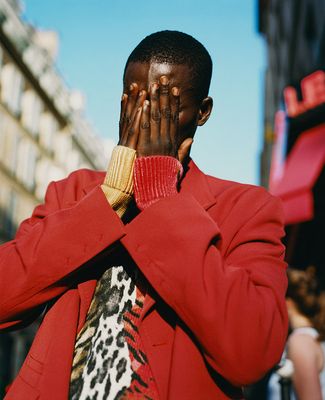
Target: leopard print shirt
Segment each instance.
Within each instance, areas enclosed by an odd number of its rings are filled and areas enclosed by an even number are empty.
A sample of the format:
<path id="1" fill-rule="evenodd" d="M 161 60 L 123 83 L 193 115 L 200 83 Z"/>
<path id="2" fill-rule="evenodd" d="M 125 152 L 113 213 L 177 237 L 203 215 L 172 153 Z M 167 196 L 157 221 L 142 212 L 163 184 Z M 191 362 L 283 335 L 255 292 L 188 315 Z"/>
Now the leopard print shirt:
<path id="1" fill-rule="evenodd" d="M 85 324 L 79 333 L 75 345 L 70 386 L 70 400 L 95 400 L 110 399 L 114 400 L 135 399 L 158 399 L 158 392 L 142 345 L 137 326 L 137 322 L 143 306 L 144 295 L 135 284 L 137 277 L 130 277 L 122 266 L 116 266 L 108 269 L 98 282 L 92 302 L 88 312 Z"/>

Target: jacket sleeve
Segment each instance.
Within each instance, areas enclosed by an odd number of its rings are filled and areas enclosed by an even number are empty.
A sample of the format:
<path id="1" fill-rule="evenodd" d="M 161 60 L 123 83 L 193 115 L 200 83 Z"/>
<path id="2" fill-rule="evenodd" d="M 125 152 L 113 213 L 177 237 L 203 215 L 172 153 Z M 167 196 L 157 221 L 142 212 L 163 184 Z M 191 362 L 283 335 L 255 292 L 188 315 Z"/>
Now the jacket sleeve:
<path id="1" fill-rule="evenodd" d="M 24 221 L 18 229 L 15 239 L 0 246 L 0 329 L 7 328 L 21 323 L 30 316 L 31 312 L 51 299 L 63 293 L 67 288 L 66 277 L 99 253 L 119 239 L 124 233 L 124 226 L 117 214 L 109 205 L 102 189 L 98 185 L 80 200 L 72 202 L 70 206 L 65 208 L 61 207 L 57 193 L 58 184 L 53 182 L 49 186 L 45 198 L 45 203 L 37 207 L 30 218 Z"/>
<path id="2" fill-rule="evenodd" d="M 192 332 L 200 345 L 206 361 L 219 373 L 236 386 L 247 385 L 259 379 L 279 360 L 283 349 L 287 332 L 287 317 L 285 304 L 286 278 L 284 257 L 284 248 L 280 240 L 283 235 L 282 210 L 278 200 L 259 188 L 252 188 L 243 194 L 219 228 L 218 223 L 190 195 L 180 194 L 160 201 L 145 210 L 127 226 L 122 242 L 146 277 L 161 297 L 177 314 Z"/>

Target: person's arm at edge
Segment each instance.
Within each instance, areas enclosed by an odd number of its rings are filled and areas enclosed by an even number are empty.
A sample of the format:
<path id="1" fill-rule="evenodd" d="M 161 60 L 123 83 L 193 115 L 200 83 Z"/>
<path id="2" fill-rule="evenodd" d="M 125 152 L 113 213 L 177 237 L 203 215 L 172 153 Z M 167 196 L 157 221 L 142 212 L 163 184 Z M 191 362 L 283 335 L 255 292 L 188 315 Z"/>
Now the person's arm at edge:
<path id="1" fill-rule="evenodd" d="M 316 345 L 314 338 L 308 335 L 298 334 L 290 336 L 288 343 L 288 358 L 292 361 L 294 366 L 293 381 L 293 386 L 299 400 L 322 400 L 322 395 L 319 375 Z"/>

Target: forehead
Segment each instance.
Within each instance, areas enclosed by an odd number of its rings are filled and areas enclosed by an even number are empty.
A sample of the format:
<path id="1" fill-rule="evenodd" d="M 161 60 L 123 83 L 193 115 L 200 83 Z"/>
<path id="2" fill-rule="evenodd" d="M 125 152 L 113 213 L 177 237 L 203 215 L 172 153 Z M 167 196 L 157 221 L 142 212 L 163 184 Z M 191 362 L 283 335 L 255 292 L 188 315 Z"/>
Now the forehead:
<path id="1" fill-rule="evenodd" d="M 151 83 L 158 82 L 160 77 L 164 75 L 168 77 L 170 82 L 170 86 L 177 86 L 184 90 L 192 88 L 191 81 L 191 71 L 187 65 L 176 65 L 165 63 L 159 63 L 155 62 L 149 63 L 145 63 L 131 62 L 126 69 L 124 80 L 124 84 L 127 88 L 133 82 L 138 83 L 139 89 L 146 89 L 147 91 Z"/>

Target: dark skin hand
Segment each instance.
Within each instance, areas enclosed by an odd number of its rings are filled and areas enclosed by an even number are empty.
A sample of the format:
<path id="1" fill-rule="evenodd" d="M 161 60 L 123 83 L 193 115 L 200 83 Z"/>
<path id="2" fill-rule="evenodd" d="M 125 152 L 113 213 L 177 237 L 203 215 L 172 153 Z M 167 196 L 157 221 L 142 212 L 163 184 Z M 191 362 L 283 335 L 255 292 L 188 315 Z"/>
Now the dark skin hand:
<path id="1" fill-rule="evenodd" d="M 123 94 L 121 104 L 120 127 L 120 139 L 119 144 L 137 150 L 137 155 L 140 157 L 155 155 L 159 155 L 175 157 L 182 163 L 189 153 L 193 138 L 186 138 L 179 146 L 177 142 L 177 136 L 179 121 L 179 110 L 180 98 L 179 96 L 180 90 L 176 87 L 169 88 L 169 81 L 166 76 L 162 76 L 157 83 L 152 84 L 149 91 L 150 101 L 146 99 L 148 94 L 145 90 L 138 91 L 138 86 L 135 82 L 130 85 L 130 95 Z"/>
<path id="2" fill-rule="evenodd" d="M 191 70 L 185 65 L 178 65 L 164 64 L 154 63 L 130 63 L 127 68 L 124 81 L 124 92 L 121 103 L 120 128 L 120 137 L 119 144 L 137 150 L 137 156 L 163 155 L 175 157 L 182 163 L 188 156 L 197 126 L 204 124 L 209 117 L 212 107 L 212 99 L 208 97 L 202 101 L 198 101 L 190 84 L 191 78 Z"/>

